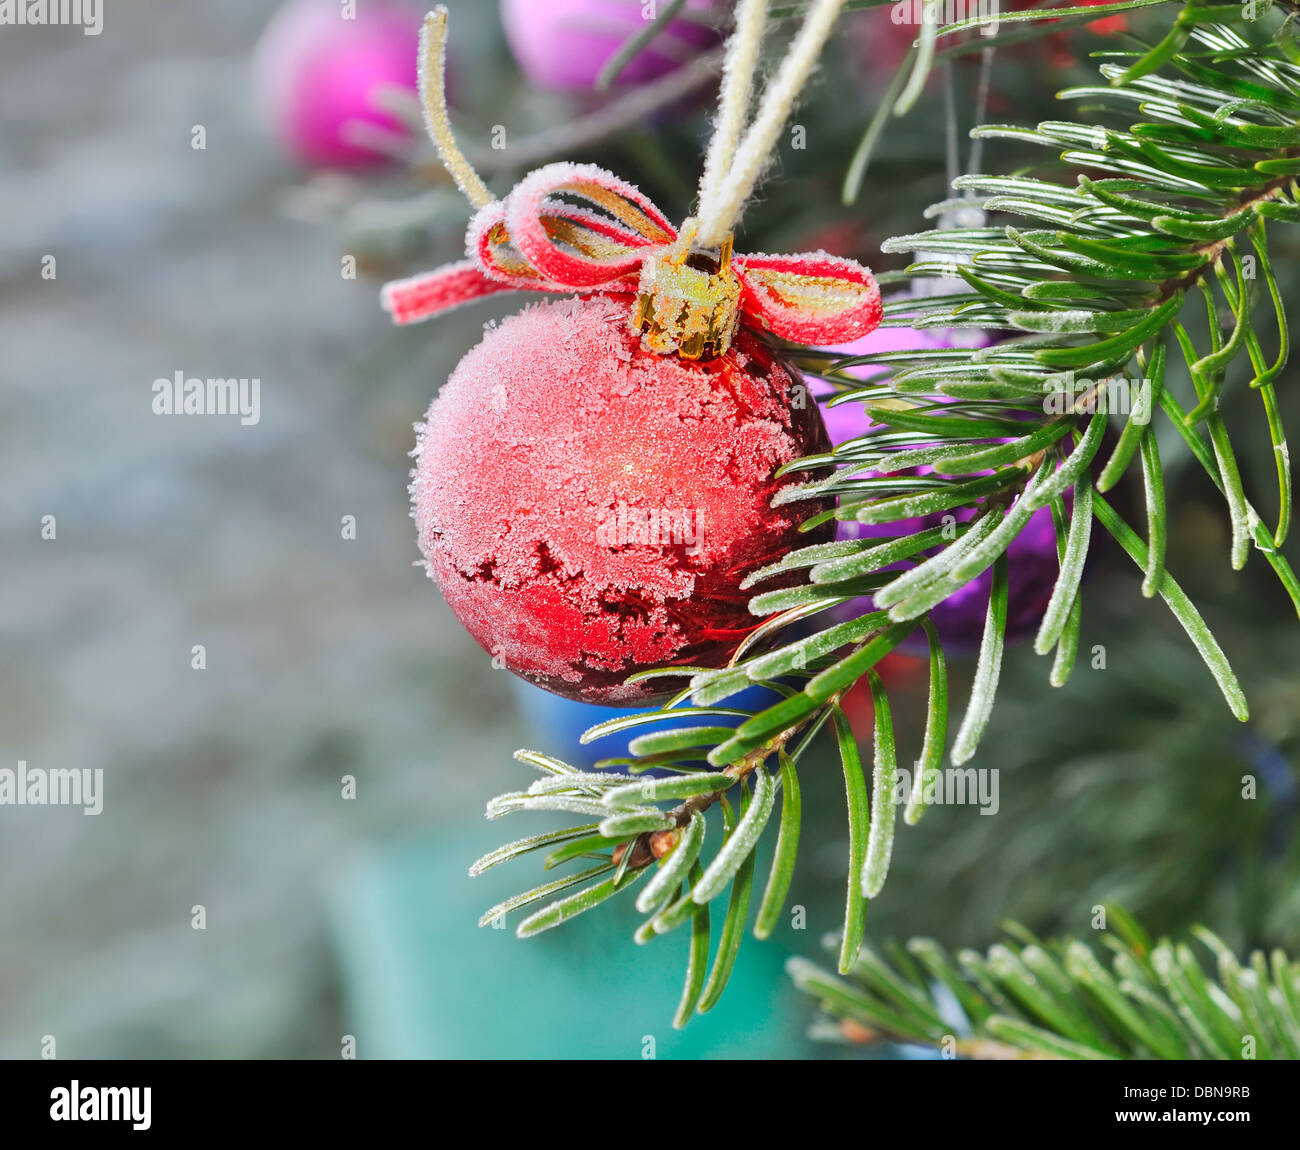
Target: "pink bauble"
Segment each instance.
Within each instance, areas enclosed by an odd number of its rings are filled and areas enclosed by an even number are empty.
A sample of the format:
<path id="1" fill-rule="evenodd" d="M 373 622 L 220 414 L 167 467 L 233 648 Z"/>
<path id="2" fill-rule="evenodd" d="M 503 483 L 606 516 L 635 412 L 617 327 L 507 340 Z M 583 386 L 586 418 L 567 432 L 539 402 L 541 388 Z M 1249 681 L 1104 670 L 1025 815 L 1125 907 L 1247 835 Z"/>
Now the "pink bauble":
<path id="1" fill-rule="evenodd" d="M 420 13 L 404 4 L 362 0 L 356 6 L 354 19 L 346 19 L 339 0 L 294 0 L 279 10 L 263 33 L 254 54 L 254 86 L 276 136 L 295 159 L 309 166 L 345 168 L 374 164 L 386 158 L 380 151 L 348 142 L 342 129 L 351 121 L 359 121 L 404 136 L 408 131 L 398 119 L 374 106 L 373 95 L 386 84 L 416 90 Z"/>
<path id="2" fill-rule="evenodd" d="M 644 0 L 502 0 L 501 15 L 508 42 L 522 72 L 538 88 L 557 90 L 591 90 L 601 70 L 627 38 L 646 26 L 646 13 L 653 7 Z M 674 69 L 699 52 L 719 42 L 716 26 L 679 18 L 674 20 L 620 73 L 619 84 L 630 85 L 651 81 Z M 727 6 L 717 0 L 688 0 L 687 7 L 695 13 L 722 17 Z"/>

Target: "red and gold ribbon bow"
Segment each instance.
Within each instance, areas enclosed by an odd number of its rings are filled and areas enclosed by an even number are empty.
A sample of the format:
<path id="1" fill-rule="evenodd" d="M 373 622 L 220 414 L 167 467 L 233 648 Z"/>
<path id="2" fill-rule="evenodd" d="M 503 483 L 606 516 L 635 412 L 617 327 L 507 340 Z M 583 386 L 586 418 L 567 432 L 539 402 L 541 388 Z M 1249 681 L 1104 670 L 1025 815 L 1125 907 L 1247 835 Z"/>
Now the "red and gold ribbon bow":
<path id="1" fill-rule="evenodd" d="M 496 292 L 520 290 L 639 295 L 632 321 L 654 350 L 694 358 L 725 352 L 737 321 L 804 345 L 844 344 L 876 329 L 883 313 L 879 289 L 869 270 L 851 260 L 819 252 L 794 255 L 732 255 L 729 241 L 717 250 L 696 247 L 692 220 L 679 232 L 639 189 L 596 166 L 557 162 L 530 173 L 505 199 L 489 202 L 472 219 L 467 230 L 467 260 L 384 286 L 383 302 L 396 324 L 420 321 Z"/>

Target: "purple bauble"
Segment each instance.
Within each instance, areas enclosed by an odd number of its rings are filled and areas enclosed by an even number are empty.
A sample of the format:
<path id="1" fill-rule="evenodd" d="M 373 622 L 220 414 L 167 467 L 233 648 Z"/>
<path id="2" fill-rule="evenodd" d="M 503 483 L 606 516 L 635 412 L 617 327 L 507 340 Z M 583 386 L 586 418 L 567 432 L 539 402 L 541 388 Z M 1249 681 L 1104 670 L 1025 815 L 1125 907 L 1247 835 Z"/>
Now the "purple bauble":
<path id="1" fill-rule="evenodd" d="M 295 160 L 312 167 L 346 168 L 370 166 L 388 158 L 381 152 L 347 141 L 343 129 L 350 122 L 361 122 L 400 136 L 409 135 L 406 126 L 373 103 L 376 92 L 384 86 L 399 86 L 416 93 L 420 13 L 404 4 L 374 0 L 358 4 L 354 18 L 345 18 L 338 0 L 294 0 L 278 11 L 258 41 L 254 59 L 254 86 L 274 133 Z"/>
<path id="2" fill-rule="evenodd" d="M 508 42 L 522 72 L 535 87 L 553 90 L 590 90 L 607 62 L 628 38 L 645 27 L 652 7 L 643 0 L 502 0 L 501 15 Z M 620 72 L 620 85 L 643 84 L 662 76 L 720 40 L 715 23 L 676 18 Z M 716 0 L 688 0 L 688 9 L 698 15 L 721 17 L 725 7 Z"/>
<path id="3" fill-rule="evenodd" d="M 1008 549 L 1008 599 L 1007 642 L 1015 642 L 1035 634 L 1059 573 L 1055 528 L 1050 507 L 1036 512 Z M 956 651 L 976 649 L 982 637 L 992 581 L 992 571 L 984 571 L 930 611 L 930 616 L 946 647 Z M 882 327 L 856 342 L 828 349 L 846 355 L 987 345 L 988 337 L 968 331 Z M 850 401 L 822 410 L 831 442 L 836 445 L 861 435 L 875 426 L 859 403 Z M 838 523 L 837 539 L 854 539 L 912 533 L 941 524 L 941 514 L 873 526 L 850 521 Z M 869 598 L 847 603 L 833 612 L 844 619 L 871 609 Z M 970 506 L 951 512 L 959 522 L 970 521 L 979 511 Z M 848 370 L 858 376 L 873 376 L 884 369 L 873 364 Z M 812 388 L 822 398 L 834 392 L 830 385 L 817 380 Z M 925 474 L 930 468 L 916 468 L 913 474 Z"/>

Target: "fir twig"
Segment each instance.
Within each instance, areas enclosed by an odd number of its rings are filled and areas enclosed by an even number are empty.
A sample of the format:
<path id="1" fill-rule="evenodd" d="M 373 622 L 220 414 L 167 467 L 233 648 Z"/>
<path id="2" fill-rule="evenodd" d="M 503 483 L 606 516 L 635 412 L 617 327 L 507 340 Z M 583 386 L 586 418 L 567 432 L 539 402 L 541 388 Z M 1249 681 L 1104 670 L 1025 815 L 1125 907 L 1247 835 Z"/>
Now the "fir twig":
<path id="1" fill-rule="evenodd" d="M 1109 968 L 1079 939 L 1042 943 L 1016 924 L 1007 925 L 1012 938 L 991 948 L 984 957 L 964 951 L 957 962 L 932 939 L 913 939 L 905 950 L 925 967 L 927 978 L 919 985 L 871 948 L 864 945 L 848 977 L 838 977 L 802 958 L 790 958 L 786 968 L 797 986 L 818 1001 L 845 1040 L 855 1043 L 890 1041 L 932 1045 L 950 1057 L 1084 1059 L 1217 1059 L 1294 1058 L 1300 1047 L 1300 1020 L 1294 1006 L 1300 990 L 1300 964 L 1277 952 L 1269 959 L 1258 951 L 1243 965 L 1214 933 L 1199 927 L 1193 931 L 1215 961 L 1215 975 L 1207 972 L 1188 946 L 1164 940 L 1153 946 L 1133 934 L 1121 907 L 1105 908 L 1116 928 L 1101 939 L 1114 954 Z"/>

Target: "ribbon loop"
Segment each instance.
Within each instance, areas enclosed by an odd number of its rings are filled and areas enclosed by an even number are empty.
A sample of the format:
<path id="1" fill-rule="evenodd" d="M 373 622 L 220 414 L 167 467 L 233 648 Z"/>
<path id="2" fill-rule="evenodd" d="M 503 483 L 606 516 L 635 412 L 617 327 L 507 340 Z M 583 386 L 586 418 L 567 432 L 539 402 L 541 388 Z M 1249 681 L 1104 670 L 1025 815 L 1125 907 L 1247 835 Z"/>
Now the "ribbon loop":
<path id="1" fill-rule="evenodd" d="M 518 290 L 565 291 L 570 290 L 565 284 L 553 282 L 541 275 L 520 253 L 510 237 L 505 220 L 506 204 L 501 201 L 493 201 L 480 210 L 471 220 L 467 231 L 466 250 L 470 259 L 477 262 L 486 276 L 503 283 L 503 290 Z"/>
<path id="2" fill-rule="evenodd" d="M 879 289 L 870 271 L 853 261 L 821 252 L 789 256 L 747 255 L 736 259 L 742 285 L 742 317 L 782 338 L 809 345 L 849 342 L 873 331 L 882 319 L 882 302 Z"/>
<path id="3" fill-rule="evenodd" d="M 528 175 L 505 200 L 506 229 L 519 253 L 545 277 L 580 288 L 596 287 L 638 272 L 643 258 L 638 249 L 672 243 L 677 233 L 648 198 L 632 185 L 595 166 L 563 163 L 548 165 Z M 565 194 L 582 199 L 609 214 L 605 218 L 590 209 L 574 211 L 555 197 Z M 586 241 L 583 231 L 604 242 L 605 255 L 591 255 L 603 245 Z"/>
<path id="4" fill-rule="evenodd" d="M 471 220 L 466 239 L 468 261 L 385 286 L 383 304 L 397 324 L 419 321 L 504 289 L 567 292 L 595 290 L 610 294 L 636 293 L 643 271 L 655 268 L 655 259 L 678 241 L 678 232 L 653 203 L 634 186 L 595 166 L 558 162 L 531 172 L 504 200 L 487 203 Z M 739 321 L 791 341 L 812 345 L 848 342 L 874 331 L 882 317 L 880 290 L 869 270 L 851 260 L 818 252 L 798 255 L 737 255 L 731 264 L 741 290 Z M 725 350 L 726 339 L 714 351 Z"/>

